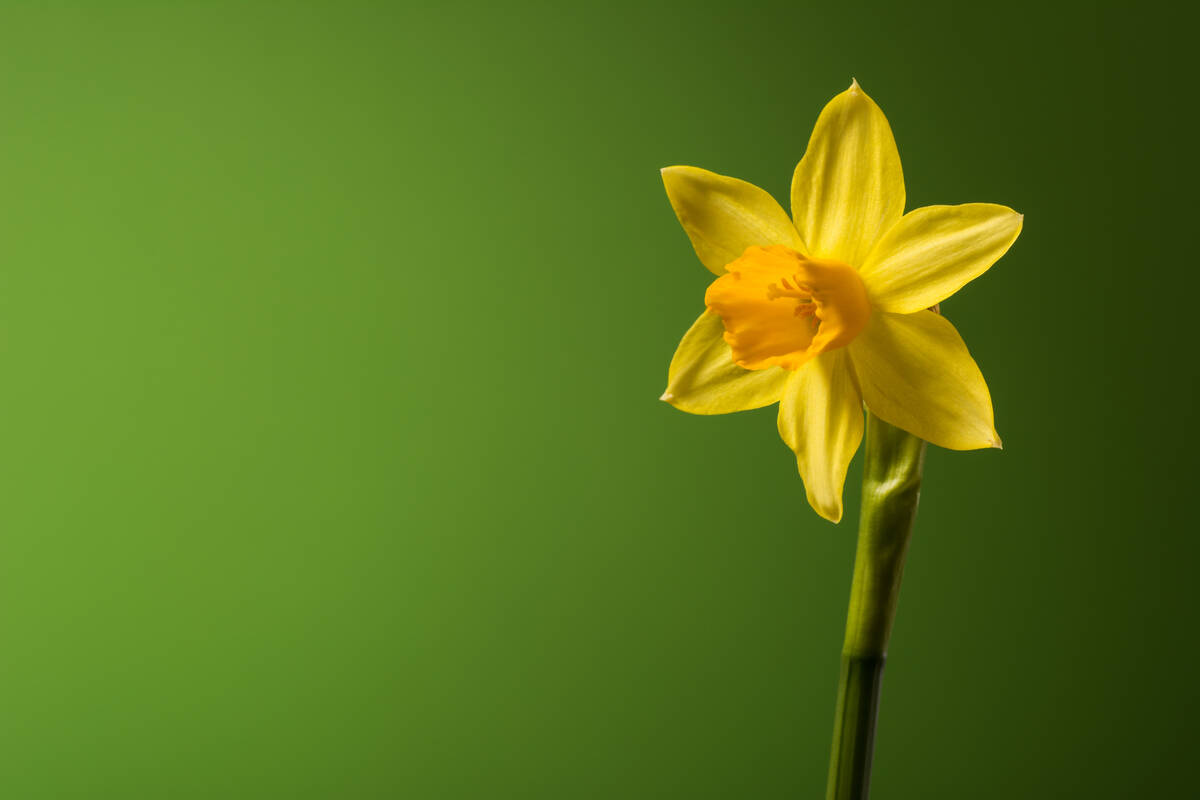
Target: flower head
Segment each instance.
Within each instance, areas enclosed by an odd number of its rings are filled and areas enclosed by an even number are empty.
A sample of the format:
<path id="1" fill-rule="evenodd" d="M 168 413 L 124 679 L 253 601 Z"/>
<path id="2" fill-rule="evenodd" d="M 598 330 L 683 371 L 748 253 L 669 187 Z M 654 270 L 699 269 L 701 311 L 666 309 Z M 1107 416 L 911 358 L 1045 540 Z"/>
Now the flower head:
<path id="1" fill-rule="evenodd" d="M 863 405 L 878 417 L 938 446 L 961 450 L 1000 446 L 987 384 L 952 323 L 930 310 L 998 261 L 1019 235 L 1023 217 L 1005 206 L 984 203 L 924 207 L 904 214 L 905 190 L 899 157 L 889 124 L 880 109 L 855 82 L 823 109 L 791 183 L 791 219 L 768 193 L 751 184 L 693 167 L 668 167 L 662 171 L 668 197 L 701 262 L 717 276 L 705 294 L 706 309 L 685 334 L 671 362 L 664 400 L 682 410 L 699 414 L 720 414 L 780 403 L 778 422 L 781 436 L 795 453 L 810 504 L 822 516 L 837 523 L 842 515 L 842 490 L 848 465 L 863 438 Z"/>

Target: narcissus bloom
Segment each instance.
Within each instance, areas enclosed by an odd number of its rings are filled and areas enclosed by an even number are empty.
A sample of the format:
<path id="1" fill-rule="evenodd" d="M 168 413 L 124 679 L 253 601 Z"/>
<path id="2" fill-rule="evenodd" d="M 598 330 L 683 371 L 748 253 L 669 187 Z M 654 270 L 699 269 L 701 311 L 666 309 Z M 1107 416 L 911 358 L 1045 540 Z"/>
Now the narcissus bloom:
<path id="1" fill-rule="evenodd" d="M 905 189 L 897 146 L 885 115 L 855 82 L 823 109 L 792 180 L 791 219 L 767 192 L 749 183 L 693 167 L 668 167 L 662 173 L 668 197 L 701 262 L 718 276 L 705 293 L 705 310 L 684 336 L 670 364 L 665 401 L 692 414 L 721 414 L 779 403 L 779 433 L 795 453 L 810 505 L 822 516 L 837 523 L 843 514 L 842 490 L 848 465 L 864 436 L 863 405 L 881 419 L 934 444 L 956 450 L 999 447 L 990 395 L 982 374 L 952 323 L 930 310 L 987 269 L 1005 253 L 1020 233 L 1023 217 L 1005 206 L 983 203 L 919 208 L 904 214 Z"/>

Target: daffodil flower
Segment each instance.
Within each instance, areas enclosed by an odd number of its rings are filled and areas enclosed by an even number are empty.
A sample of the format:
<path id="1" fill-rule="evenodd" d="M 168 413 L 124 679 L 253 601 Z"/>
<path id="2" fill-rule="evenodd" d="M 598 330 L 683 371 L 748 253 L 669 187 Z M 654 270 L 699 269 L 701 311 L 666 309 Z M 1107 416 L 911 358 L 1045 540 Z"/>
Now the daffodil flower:
<path id="1" fill-rule="evenodd" d="M 791 219 L 768 193 L 752 184 L 694 167 L 672 166 L 662 171 L 668 197 L 701 262 L 717 276 L 705 294 L 706 309 L 685 334 L 671 362 L 664 401 L 693 414 L 720 414 L 779 404 L 778 427 L 783 440 L 794 450 L 809 502 L 820 516 L 837 523 L 843 514 L 842 492 L 847 468 L 864 435 L 863 406 L 883 420 L 935 445 L 957 450 L 1000 447 L 988 386 L 953 324 L 930 309 L 987 270 L 1016 241 L 1024 218 L 1006 206 L 982 203 L 930 206 L 904 213 L 905 189 L 899 156 L 890 126 L 881 110 L 855 82 L 822 110 L 791 184 Z"/>

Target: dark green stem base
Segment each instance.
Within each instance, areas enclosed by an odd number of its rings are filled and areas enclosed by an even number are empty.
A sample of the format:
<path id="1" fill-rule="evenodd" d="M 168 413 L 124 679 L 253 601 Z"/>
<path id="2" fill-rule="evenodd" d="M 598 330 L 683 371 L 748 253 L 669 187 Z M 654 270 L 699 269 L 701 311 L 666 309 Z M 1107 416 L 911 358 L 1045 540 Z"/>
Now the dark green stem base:
<path id="1" fill-rule="evenodd" d="M 886 660 L 884 656 L 869 656 L 861 657 L 843 656 L 835 721 L 833 755 L 831 761 L 827 800 L 858 800 L 868 796 L 876 724 L 883 668 Z"/>

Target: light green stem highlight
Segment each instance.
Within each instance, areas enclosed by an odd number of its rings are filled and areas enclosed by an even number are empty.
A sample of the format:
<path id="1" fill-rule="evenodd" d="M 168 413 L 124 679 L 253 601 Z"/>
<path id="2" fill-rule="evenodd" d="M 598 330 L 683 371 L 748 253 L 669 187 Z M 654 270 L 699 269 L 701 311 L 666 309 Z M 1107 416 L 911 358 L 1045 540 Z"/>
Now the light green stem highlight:
<path id="1" fill-rule="evenodd" d="M 840 676 L 827 800 L 864 800 L 868 797 L 875 728 L 883 667 L 896 610 L 903 568 L 918 503 L 926 443 L 868 413 L 865 437 L 864 468 L 861 517 Z"/>

